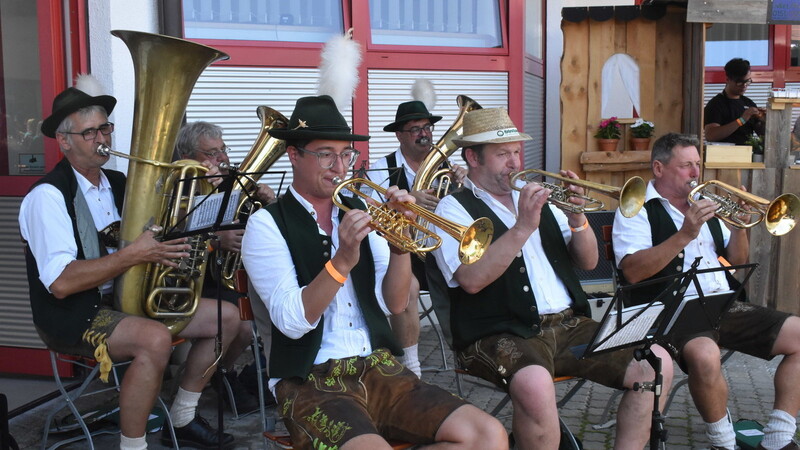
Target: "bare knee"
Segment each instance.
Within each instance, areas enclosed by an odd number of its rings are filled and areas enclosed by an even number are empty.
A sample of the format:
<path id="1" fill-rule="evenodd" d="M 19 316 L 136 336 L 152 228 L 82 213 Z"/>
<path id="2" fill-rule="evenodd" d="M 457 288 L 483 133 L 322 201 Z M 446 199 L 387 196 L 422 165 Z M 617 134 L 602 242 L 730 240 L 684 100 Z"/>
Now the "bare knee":
<path id="1" fill-rule="evenodd" d="M 168 363 L 172 349 L 172 336 L 170 330 L 165 326 L 159 322 L 152 321 L 153 324 L 145 327 L 138 335 L 134 351 L 134 359 L 139 358 L 146 358 L 153 364 L 160 364 L 164 366 Z"/>
<path id="2" fill-rule="evenodd" d="M 544 367 L 532 365 L 519 370 L 512 379 L 509 392 L 516 407 L 521 406 L 528 410 L 538 411 L 542 413 L 549 410 L 556 414 L 555 387 L 550 374 Z"/>
<path id="3" fill-rule="evenodd" d="M 504 427 L 497 419 L 472 405 L 463 405 L 454 411 L 442 424 L 437 432 L 436 437 L 436 442 L 450 442 L 456 444 L 461 448 L 470 449 L 508 449 L 508 436 Z"/>
<path id="4" fill-rule="evenodd" d="M 706 337 L 701 337 L 690 341 L 683 347 L 682 355 L 687 365 L 689 370 L 693 375 L 702 376 L 719 373 L 721 368 L 721 355 L 718 345 L 712 340 Z"/>

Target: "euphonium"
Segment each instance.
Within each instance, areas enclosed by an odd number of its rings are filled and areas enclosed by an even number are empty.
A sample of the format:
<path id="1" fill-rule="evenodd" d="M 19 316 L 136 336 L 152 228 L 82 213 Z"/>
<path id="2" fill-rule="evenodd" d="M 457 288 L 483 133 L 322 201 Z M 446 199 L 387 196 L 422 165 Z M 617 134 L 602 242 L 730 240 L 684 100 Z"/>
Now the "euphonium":
<path id="1" fill-rule="evenodd" d="M 509 181 L 512 189 L 518 191 L 522 189 L 516 186 L 516 181 L 521 179 L 526 182 L 534 182 L 552 191 L 547 200 L 562 210 L 577 214 L 601 210 L 604 206 L 603 202 L 597 199 L 570 191 L 565 185 L 571 184 L 602 193 L 618 200 L 621 214 L 628 218 L 635 216 L 644 204 L 646 189 L 646 184 L 642 178 L 637 176 L 632 177 L 620 188 L 593 182 L 565 177 L 558 174 L 536 169 L 529 169 L 510 174 Z M 532 181 L 536 177 L 549 177 L 559 181 L 564 184 L 560 185 L 541 181 Z M 570 197 L 583 199 L 586 203 L 580 206 L 568 201 Z"/>
<path id="2" fill-rule="evenodd" d="M 463 121 L 466 113 L 474 110 L 481 109 L 481 105 L 466 95 L 458 95 L 456 100 L 459 107 L 459 114 L 452 125 L 432 148 L 430 152 L 419 166 L 411 191 L 427 190 L 437 185 L 437 197 L 442 197 L 447 194 L 452 182 L 452 169 L 441 167 L 458 148 L 452 141 L 463 134 Z"/>
<path id="3" fill-rule="evenodd" d="M 262 206 L 260 202 L 250 199 L 258 190 L 257 184 L 262 172 L 268 170 L 286 151 L 285 141 L 271 137 L 268 133 L 269 129 L 287 127 L 288 121 L 284 115 L 273 109 L 263 105 L 258 107 L 256 112 L 261 122 L 261 129 L 249 151 L 237 169 L 241 173 L 245 174 L 238 185 L 244 191 L 239 198 L 239 202 L 235 218 L 248 217 Z M 221 259 L 222 263 L 221 277 L 223 285 L 231 290 L 235 290 L 235 281 L 236 271 L 242 267 L 241 252 L 225 251 L 211 261 Z M 254 172 L 253 176 L 245 175 Z M 211 273 L 217 273 L 213 269 Z"/>
<path id="4" fill-rule="evenodd" d="M 352 185 L 366 185 L 385 197 L 387 190 L 365 178 L 352 178 L 343 182 L 338 177 L 333 180 L 337 185 L 332 195 L 333 204 L 345 211 L 350 209 L 339 201 L 339 193 L 345 188 L 365 201 L 367 205 L 367 212 L 372 219 L 370 225 L 395 247 L 418 254 L 426 253 L 434 250 L 441 245 L 441 238 L 414 220 L 409 219 L 401 212 L 396 211 L 387 206 L 386 203 L 375 205 L 371 198 Z M 463 264 L 472 264 L 481 258 L 491 242 L 493 235 L 493 225 L 490 219 L 483 217 L 472 223 L 469 227 L 457 224 L 433 213 L 422 207 L 413 203 L 407 203 L 402 206 L 436 226 L 455 239 L 459 241 L 459 258 Z"/>
<path id="5" fill-rule="evenodd" d="M 173 180 L 205 173 L 205 169 L 196 162 L 170 164 L 178 132 L 191 91 L 201 72 L 212 62 L 228 58 L 226 54 L 210 47 L 171 37 L 140 32 L 115 30 L 111 33 L 124 41 L 132 55 L 135 75 L 135 98 L 130 161 L 120 232 L 120 247 L 132 243 L 149 225 L 158 224 L 169 230 L 171 225 L 158 223 L 166 217 L 181 214 L 184 192 L 190 196 L 196 192 L 191 188 L 177 187 Z M 162 267 L 157 264 L 143 264 L 132 267 L 117 278 L 114 292 L 117 308 L 125 313 L 162 319 L 173 334 L 177 334 L 188 324 L 199 302 L 204 265 L 200 267 L 193 266 L 205 254 L 206 241 L 197 237 L 193 243 L 190 261 L 181 261 L 181 271 Z M 177 205 L 177 210 L 173 212 L 167 210 L 168 204 Z M 175 165 L 188 167 L 176 172 Z M 197 187 L 201 192 L 209 187 Z"/>
<path id="6" fill-rule="evenodd" d="M 768 232 L 776 236 L 784 235 L 793 229 L 797 221 L 796 217 L 800 209 L 800 199 L 795 194 L 789 193 L 782 194 L 772 201 L 763 198 L 734 187 L 718 180 L 711 180 L 700 184 L 696 181 L 691 182 L 692 189 L 688 196 L 688 201 L 692 204 L 696 202 L 695 197 L 699 195 L 716 203 L 719 207 L 715 212 L 716 217 L 737 228 L 751 228 L 763 221 Z M 711 186 L 717 187 L 722 193 L 717 193 L 710 190 Z M 743 207 L 739 202 L 744 202 L 750 209 Z"/>

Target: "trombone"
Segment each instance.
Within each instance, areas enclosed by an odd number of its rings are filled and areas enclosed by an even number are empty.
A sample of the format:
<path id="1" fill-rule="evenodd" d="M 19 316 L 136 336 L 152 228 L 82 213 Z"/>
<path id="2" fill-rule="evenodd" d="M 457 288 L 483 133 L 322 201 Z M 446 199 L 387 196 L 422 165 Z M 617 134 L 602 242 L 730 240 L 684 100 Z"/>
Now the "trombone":
<path id="1" fill-rule="evenodd" d="M 515 184 L 520 179 L 527 183 L 534 182 L 552 191 L 547 200 L 564 211 L 577 214 L 598 211 L 605 206 L 603 202 L 595 198 L 570 191 L 566 186 L 570 184 L 583 187 L 587 189 L 600 192 L 619 201 L 620 211 L 625 218 L 634 217 L 644 204 L 646 189 L 646 184 L 642 178 L 638 176 L 631 177 L 621 188 L 583 180 L 575 179 L 536 169 L 529 169 L 510 174 L 509 179 L 511 188 L 518 191 L 522 189 Z M 550 177 L 563 183 L 557 184 L 542 181 L 535 181 L 535 178 Z M 569 202 L 569 198 L 582 198 L 586 203 L 582 206 Z"/>
<path id="2" fill-rule="evenodd" d="M 773 235 L 778 236 L 784 235 L 793 229 L 797 221 L 796 217 L 800 209 L 800 198 L 794 194 L 790 193 L 782 194 L 772 201 L 763 198 L 734 187 L 726 183 L 716 180 L 712 180 L 699 184 L 694 179 L 691 183 L 692 189 L 688 196 L 689 203 L 694 205 L 697 194 L 712 201 L 719 205 L 714 216 L 737 228 L 751 228 L 763 221 L 768 232 Z M 716 186 L 720 193 L 713 192 L 709 187 Z M 740 200 L 748 205 L 749 209 L 740 204 Z"/>
<path id="3" fill-rule="evenodd" d="M 345 188 L 365 201 L 367 207 L 366 211 L 371 217 L 371 226 L 392 245 L 403 250 L 421 254 L 433 251 L 441 245 L 441 238 L 427 228 L 390 207 L 386 203 L 378 204 L 369 196 L 358 189 L 359 185 L 366 185 L 382 195 L 386 195 L 386 189 L 365 178 L 353 178 L 343 181 L 336 176 L 333 181 L 336 186 L 332 195 L 332 201 L 336 206 L 344 211 L 351 209 L 340 202 L 339 193 Z M 480 218 L 467 227 L 441 217 L 414 203 L 403 203 L 404 207 L 441 229 L 459 242 L 459 259 L 464 264 L 472 264 L 481 258 L 491 242 L 493 235 L 493 223 L 486 217 Z"/>

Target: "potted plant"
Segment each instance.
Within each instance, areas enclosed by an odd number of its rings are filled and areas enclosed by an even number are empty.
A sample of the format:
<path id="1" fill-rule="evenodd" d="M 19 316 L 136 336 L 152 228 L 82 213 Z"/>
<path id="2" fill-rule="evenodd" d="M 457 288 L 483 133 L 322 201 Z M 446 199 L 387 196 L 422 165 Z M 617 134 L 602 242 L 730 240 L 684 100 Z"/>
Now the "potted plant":
<path id="1" fill-rule="evenodd" d="M 620 125 L 616 117 L 612 117 L 610 118 L 601 120 L 594 136 L 597 139 L 598 145 L 601 151 L 615 151 L 617 147 L 621 134 Z"/>
<path id="2" fill-rule="evenodd" d="M 634 150 L 648 150 L 649 148 L 651 138 L 654 133 L 654 126 L 653 122 L 648 121 L 638 118 L 631 127 L 631 148 Z"/>
<path id="3" fill-rule="evenodd" d="M 752 147 L 752 162 L 763 162 L 764 146 L 764 142 L 762 137 L 755 133 L 754 133 L 743 143 Z"/>

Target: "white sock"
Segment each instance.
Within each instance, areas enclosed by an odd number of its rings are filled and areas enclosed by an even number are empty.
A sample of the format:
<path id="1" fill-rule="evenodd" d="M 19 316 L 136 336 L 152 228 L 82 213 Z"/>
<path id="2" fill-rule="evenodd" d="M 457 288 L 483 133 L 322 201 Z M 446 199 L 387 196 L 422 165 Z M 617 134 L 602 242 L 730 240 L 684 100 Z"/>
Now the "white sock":
<path id="1" fill-rule="evenodd" d="M 175 428 L 180 428 L 187 425 L 194 419 L 201 392 L 192 392 L 184 390 L 179 387 L 174 401 L 170 409 L 170 416 L 172 423 Z"/>
<path id="2" fill-rule="evenodd" d="M 120 434 L 120 450 L 143 450 L 147 449 L 146 434 L 140 437 L 136 438 L 130 438 Z"/>
<path id="3" fill-rule="evenodd" d="M 794 417 L 784 411 L 775 409 L 769 416 L 768 422 L 763 431 L 765 435 L 761 443 L 764 448 L 768 450 L 778 450 L 789 444 L 793 439 L 796 429 L 796 422 Z"/>
<path id="4" fill-rule="evenodd" d="M 405 355 L 400 358 L 400 362 L 406 367 L 413 372 L 421 379 L 421 370 L 420 363 L 418 355 L 418 344 L 407 347 L 403 349 Z"/>
<path id="5" fill-rule="evenodd" d="M 706 434 L 710 444 L 714 446 L 719 447 L 734 449 L 736 444 L 736 439 L 735 432 L 728 413 L 723 418 L 716 422 L 712 423 L 705 423 L 706 427 Z"/>

